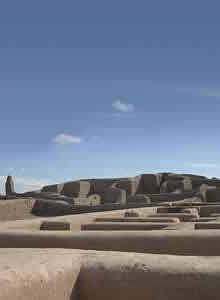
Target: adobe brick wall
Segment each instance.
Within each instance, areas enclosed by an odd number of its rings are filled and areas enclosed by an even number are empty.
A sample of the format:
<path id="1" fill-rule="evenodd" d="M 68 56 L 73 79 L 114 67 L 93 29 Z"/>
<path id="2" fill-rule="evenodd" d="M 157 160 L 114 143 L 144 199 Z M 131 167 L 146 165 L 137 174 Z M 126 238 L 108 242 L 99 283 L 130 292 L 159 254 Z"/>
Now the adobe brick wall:
<path id="1" fill-rule="evenodd" d="M 74 297 L 76 280 L 77 280 L 81 266 L 81 257 L 78 251 L 57 250 L 37 249 L 0 249 L 0 300 L 76 300 L 80 300 L 76 297 Z"/>
<path id="2" fill-rule="evenodd" d="M 27 199 L 2 200 L 0 202 L 0 221 L 18 220 L 29 219 L 34 218 L 34 217 L 31 213 L 32 208 L 34 207 L 35 201 L 36 200 L 25 198 Z"/>
<path id="3" fill-rule="evenodd" d="M 201 230 L 201 229 L 205 230 L 218 229 L 219 231 L 220 227 L 220 222 L 216 221 L 212 222 L 204 223 L 196 223 L 195 225 L 195 229 L 197 230 Z"/>
<path id="4" fill-rule="evenodd" d="M 110 252 L 110 253 L 91 254 L 88 252 L 81 269 L 78 283 L 80 300 L 110 300 L 114 299 L 127 300 L 141 299 L 156 300 L 208 300 L 206 299 L 218 300 L 220 291 L 219 283 L 220 277 L 220 269 L 219 265 L 214 265 L 220 263 L 220 257 L 210 258 L 208 263 L 206 257 L 189 257 L 143 254 Z"/>
<path id="5" fill-rule="evenodd" d="M 51 232 L 46 231 L 36 232 L 23 232 L 19 231 L 13 232 L 0 232 L 0 248 L 54 248 L 77 249 L 108 251 L 133 252 L 142 253 L 167 254 L 173 255 L 196 256 L 218 256 L 220 252 L 220 230 L 197 230 L 193 231 L 185 230 L 157 230 L 145 232 L 139 231 L 105 231 L 75 232 Z"/>
<path id="6" fill-rule="evenodd" d="M 97 218 L 93 221 L 98 222 L 142 222 L 146 223 L 150 222 L 150 223 L 154 222 L 158 223 L 156 222 L 176 223 L 178 223 L 181 221 L 177 218 L 167 218 L 165 217 L 161 218 L 157 217 L 153 218 L 149 217 L 127 217 L 119 218 L 101 217 L 103 218 L 99 217 L 101 218 Z"/>
<path id="7" fill-rule="evenodd" d="M 146 299 L 151 300 L 155 299 L 160 300 L 205 300 L 210 299 L 215 300 L 219 300 L 220 288 L 219 284 L 220 278 L 220 257 L 210 257 L 207 262 L 207 257 L 187 257 L 168 255 L 161 255 L 132 253 L 104 252 L 57 249 L 0 249 L 0 300 L 91 300 L 107 300 L 118 299 L 123 300 Z"/>
<path id="8" fill-rule="evenodd" d="M 42 222 L 50 220 L 51 221 L 69 222 L 71 226 L 71 230 L 74 231 L 79 231 L 81 228 L 81 224 L 91 222 L 97 217 L 124 217 L 124 213 L 128 210 L 127 209 L 123 209 L 121 210 L 111 211 L 91 213 L 88 213 L 76 215 L 68 215 L 57 217 L 39 217 L 29 220 L 28 219 L 24 220 L 16 220 L 5 222 L 0 223 L 0 233 L 1 231 L 10 230 L 21 230 L 36 231 L 40 230 L 40 226 Z M 157 207 L 148 207 L 144 208 L 134 209 L 145 215 L 151 214 L 156 212 Z"/>
<path id="9" fill-rule="evenodd" d="M 199 209 L 199 212 L 201 217 L 209 217 L 211 214 L 216 213 L 220 213 L 220 205 L 209 205 L 205 206 L 201 206 Z"/>
<path id="10" fill-rule="evenodd" d="M 173 223 L 167 223 L 165 221 L 160 223 L 156 222 L 149 223 L 139 222 L 102 222 L 104 223 L 99 222 L 95 223 L 83 224 L 81 226 L 81 230 L 84 231 L 92 230 L 94 231 L 98 230 L 105 231 L 129 231 L 133 230 L 135 231 L 139 230 L 143 231 L 150 230 L 157 230 L 164 229 L 166 228 L 175 226 L 175 224 Z"/>

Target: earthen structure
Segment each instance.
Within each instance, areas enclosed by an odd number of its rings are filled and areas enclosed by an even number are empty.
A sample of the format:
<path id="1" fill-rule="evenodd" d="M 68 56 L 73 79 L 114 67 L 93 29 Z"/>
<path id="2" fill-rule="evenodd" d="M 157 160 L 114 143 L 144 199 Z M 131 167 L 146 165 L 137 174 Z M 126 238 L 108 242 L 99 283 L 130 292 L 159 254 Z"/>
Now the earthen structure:
<path id="1" fill-rule="evenodd" d="M 21 194 L 15 192 L 12 177 L 6 180 L 6 195 L 0 197 L 0 300 L 57 300 L 108 300 L 112 299 L 123 300 L 143 299 L 156 300 L 196 300 L 219 299 L 220 289 L 220 180 L 216 178 L 209 179 L 203 176 L 185 174 L 160 173 L 156 174 L 144 174 L 131 178 L 87 179 L 45 186 L 41 190 Z"/>

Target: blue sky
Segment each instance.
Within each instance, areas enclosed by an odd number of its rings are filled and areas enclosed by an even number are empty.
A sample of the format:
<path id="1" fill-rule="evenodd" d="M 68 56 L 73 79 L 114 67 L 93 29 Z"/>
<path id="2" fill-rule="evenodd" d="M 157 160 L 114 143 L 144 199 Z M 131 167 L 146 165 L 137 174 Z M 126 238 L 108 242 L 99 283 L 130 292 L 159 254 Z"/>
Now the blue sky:
<path id="1" fill-rule="evenodd" d="M 2 185 L 7 174 L 15 175 L 17 191 L 36 189 L 45 184 L 80 178 L 101 177 L 132 176 L 142 172 L 154 172 L 163 171 L 188 172 L 220 177 L 219 149 L 220 77 L 220 20 L 219 16 L 220 4 L 216 1 L 135 1 L 114 0 L 110 1 L 23 1 L 1 1 L 0 8 L 0 179 Z"/>

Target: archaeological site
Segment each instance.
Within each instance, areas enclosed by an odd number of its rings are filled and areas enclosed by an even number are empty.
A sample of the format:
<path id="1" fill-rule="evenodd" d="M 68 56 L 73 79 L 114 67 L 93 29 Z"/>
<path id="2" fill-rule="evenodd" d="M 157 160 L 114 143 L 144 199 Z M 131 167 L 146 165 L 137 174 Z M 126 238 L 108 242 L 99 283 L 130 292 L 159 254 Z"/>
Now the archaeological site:
<path id="1" fill-rule="evenodd" d="M 14 184 L 16 177 L 8 176 L 5 185 L 5 194 L 0 195 L 0 300 L 142 300 L 220 300 L 220 179 L 190 174 L 157 173 L 155 174 L 142 174 L 136 177 L 122 178 L 86 179 L 45 186 L 40 190 L 17 194 Z"/>

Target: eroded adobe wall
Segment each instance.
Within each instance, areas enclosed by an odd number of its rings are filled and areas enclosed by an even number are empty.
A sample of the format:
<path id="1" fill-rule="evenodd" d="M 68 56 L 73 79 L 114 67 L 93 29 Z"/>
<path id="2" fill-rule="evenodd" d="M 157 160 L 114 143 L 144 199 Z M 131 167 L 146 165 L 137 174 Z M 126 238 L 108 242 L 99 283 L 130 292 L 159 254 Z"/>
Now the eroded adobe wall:
<path id="1" fill-rule="evenodd" d="M 3 222 L 0 225 L 0 231 L 5 230 L 21 230 L 36 231 L 40 230 L 40 226 L 42 222 L 50 220 L 53 221 L 69 222 L 71 226 L 71 230 L 74 231 L 78 231 L 81 229 L 81 225 L 88 222 L 92 222 L 95 218 L 108 216 L 109 217 L 123 217 L 125 212 L 128 210 L 126 209 L 121 209 L 123 210 L 110 211 L 102 212 L 88 213 L 76 215 L 68 215 L 57 217 L 38 217 L 31 220 L 17 220 L 13 221 Z M 158 207 L 148 207 L 144 208 L 136 209 L 142 214 L 146 215 L 151 214 L 156 212 L 157 208 Z"/>
<path id="2" fill-rule="evenodd" d="M 71 181 L 59 184 L 57 184 L 45 186 L 40 190 L 43 192 L 60 194 L 69 197 L 78 197 L 80 196 L 85 197 L 89 194 L 90 190 L 90 183 L 87 181 L 81 180 L 77 180 L 79 181 Z"/>
<path id="3" fill-rule="evenodd" d="M 43 199 L 37 199 L 31 211 L 32 214 L 36 216 L 40 216 L 44 217 L 45 216 L 49 217 L 56 216 L 60 216 L 73 213 L 72 206 L 71 204 L 65 201 L 63 201 L 59 200 L 59 201 Z"/>
<path id="4" fill-rule="evenodd" d="M 118 299 L 123 300 L 146 299 L 151 300 L 155 299 L 160 300 L 208 300 L 206 299 L 218 300 L 220 291 L 219 283 L 220 277 L 220 257 L 210 257 L 207 264 L 207 257 L 189 257 L 131 253 L 85 251 L 79 250 L 49 249 L 0 249 L 0 300 L 73 300 L 107 300 Z"/>
<path id="5" fill-rule="evenodd" d="M 69 197 L 79 197 L 81 194 L 84 198 L 85 197 L 89 194 L 91 187 L 90 183 L 87 181 L 71 181 L 73 182 L 68 182 L 64 183 L 64 186 L 61 193 L 62 194 Z"/>
<path id="6" fill-rule="evenodd" d="M 136 193 L 139 194 L 155 194 L 160 193 L 160 178 L 159 174 L 142 174 L 140 178 L 140 180 Z"/>
<path id="7" fill-rule="evenodd" d="M 40 190 L 43 192 L 58 193 L 58 194 L 62 192 L 64 185 L 65 184 L 60 183 L 62 184 L 57 184 L 45 186 Z"/>
<path id="8" fill-rule="evenodd" d="M 89 180 L 91 186 L 89 195 L 96 194 L 97 194 L 102 197 L 101 198 L 102 203 L 104 203 L 104 197 L 107 189 L 111 187 L 114 183 L 118 181 L 118 178 L 114 178 L 112 179 L 93 179 Z"/>
<path id="9" fill-rule="evenodd" d="M 137 176 L 135 177 L 134 177 L 126 179 L 120 179 L 119 181 L 115 182 L 114 186 L 123 190 L 126 192 L 126 197 L 132 196 L 136 194 L 139 184 L 140 184 L 141 176 Z"/>
<path id="10" fill-rule="evenodd" d="M 175 230 L 175 224 L 170 223 L 163 221 L 159 222 L 148 222 L 150 223 L 144 222 L 100 222 L 92 223 L 82 224 L 81 229 L 83 231 L 134 231 L 139 231 L 158 230 L 168 228 L 174 228 Z"/>
<path id="11" fill-rule="evenodd" d="M 204 300 L 211 299 L 218 300 L 220 291 L 219 283 L 220 275 L 220 267 L 215 265 L 220 262 L 220 257 L 210 258 L 207 265 L 207 258 L 203 257 L 188 257 L 144 254 L 111 252 L 109 253 L 88 253 L 83 263 L 79 277 L 78 284 L 80 300 L 110 300 L 114 299 L 127 300 L 142 299 L 155 300 L 153 299 L 162 300 Z"/>
<path id="12" fill-rule="evenodd" d="M 199 212 L 201 217 L 208 217 L 212 214 L 216 214 L 216 213 L 220 214 L 220 202 L 219 205 L 208 205 L 199 207 Z"/>
<path id="13" fill-rule="evenodd" d="M 29 219 L 34 217 L 31 212 L 35 204 L 35 200 L 31 199 L 16 199 L 14 200 L 1 200 L 0 203 L 0 221 L 18 220 Z"/>
<path id="14" fill-rule="evenodd" d="M 1 249 L 0 254 L 0 300 L 71 300 L 79 300 L 74 294 L 76 295 L 75 284 L 78 278 L 81 266 L 81 257 L 78 251 L 57 250 L 21 249 Z"/>
<path id="15" fill-rule="evenodd" d="M 189 198 L 194 197 L 198 194 L 194 191 L 190 191 L 192 192 L 173 193 L 169 193 L 155 194 L 148 195 L 152 202 L 155 203 L 164 201 L 176 201 L 183 200 Z"/>
<path id="16" fill-rule="evenodd" d="M 220 234 L 219 230 L 163 230 L 157 230 L 145 232 L 141 231 L 112 231 L 68 232 L 28 232 L 14 231 L 0 232 L 0 248 L 55 248 L 78 249 L 108 251 L 131 252 L 143 253 L 164 254 L 190 256 L 218 256 L 220 252 Z"/>
<path id="17" fill-rule="evenodd" d="M 75 197 L 80 204 L 80 199 L 84 200 L 90 195 L 96 194 L 100 196 L 101 204 L 114 202 L 114 200 L 108 192 L 110 188 L 118 188 L 124 190 L 126 193 L 126 198 L 139 194 L 152 195 L 152 201 L 172 201 L 181 200 L 185 197 L 191 197 L 200 192 L 200 187 L 204 185 L 216 187 L 220 187 L 220 180 L 216 179 L 211 179 L 201 176 L 186 174 L 164 173 L 158 173 L 156 174 L 142 174 L 136 177 L 124 178 L 119 178 L 87 179 L 67 182 L 44 187 L 42 191 L 61 194 L 70 197 Z M 213 192 L 206 192 L 210 194 L 208 201 L 215 201 L 220 196 Z M 127 200 L 121 200 L 124 202 Z"/>

